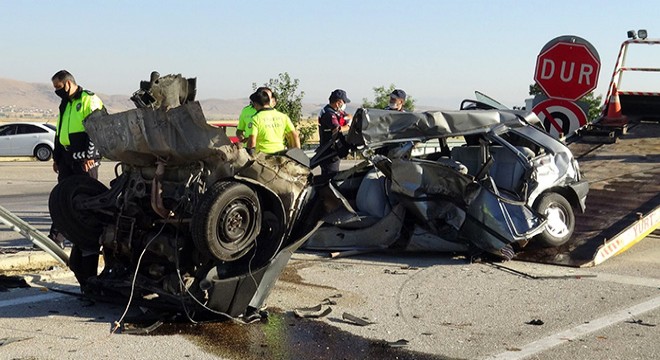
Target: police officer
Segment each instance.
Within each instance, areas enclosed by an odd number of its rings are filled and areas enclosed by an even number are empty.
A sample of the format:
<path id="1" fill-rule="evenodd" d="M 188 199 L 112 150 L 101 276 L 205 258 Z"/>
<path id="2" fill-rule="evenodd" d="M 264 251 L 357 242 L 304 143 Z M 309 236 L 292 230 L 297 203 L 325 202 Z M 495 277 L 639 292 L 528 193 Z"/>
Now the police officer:
<path id="1" fill-rule="evenodd" d="M 345 91 L 341 89 L 337 89 L 332 91 L 329 97 L 329 103 L 322 109 L 318 120 L 319 128 L 319 136 L 320 142 L 319 146 L 322 147 L 329 142 L 333 141 L 336 134 L 341 131 L 342 132 L 348 131 L 350 124 L 350 116 L 345 112 L 346 106 L 350 101 Z M 339 171 L 340 161 L 340 157 L 336 156 L 325 161 L 320 165 L 322 175 L 331 177 Z"/>
<path id="2" fill-rule="evenodd" d="M 58 182 L 72 175 L 88 175 L 94 178 L 98 178 L 98 170 L 100 156 L 93 143 L 85 132 L 83 124 L 84 119 L 95 110 L 103 110 L 104 106 L 99 97 L 89 90 L 85 90 L 77 84 L 72 74 L 65 70 L 60 70 L 51 78 L 55 92 L 61 99 L 59 110 L 60 114 L 57 124 L 56 138 L 53 159 L 53 169 L 58 175 Z"/>
<path id="3" fill-rule="evenodd" d="M 285 114 L 271 107 L 271 97 L 266 90 L 254 92 L 250 97 L 250 99 L 257 112 L 252 118 L 251 127 L 251 133 L 248 139 L 247 150 L 251 155 L 255 152 L 262 152 L 267 154 L 271 154 L 286 150 L 285 142 L 289 144 L 288 148 L 300 148 L 300 142 L 299 135 L 289 117 Z"/>
<path id="4" fill-rule="evenodd" d="M 390 95 L 389 103 L 385 110 L 404 111 L 404 107 L 406 99 L 406 94 L 404 90 L 400 89 L 395 89 Z"/>
<path id="5" fill-rule="evenodd" d="M 97 180 L 100 156 L 93 143 L 85 132 L 83 122 L 88 115 L 97 110 L 106 111 L 102 102 L 93 92 L 84 89 L 77 84 L 72 74 L 65 70 L 61 70 L 54 74 L 51 80 L 57 96 L 61 98 L 53 158 L 53 169 L 58 175 L 58 182 L 75 175 L 87 175 Z M 83 290 L 87 279 L 96 275 L 99 255 L 98 250 L 94 251 L 81 250 L 75 243 L 71 250 L 69 266 L 76 276 Z M 53 225 L 49 237 L 63 247 L 64 238 Z"/>
<path id="6" fill-rule="evenodd" d="M 247 142 L 248 138 L 251 133 L 251 127 L 252 117 L 258 112 L 250 100 L 250 104 L 244 107 L 241 112 L 239 116 L 239 121 L 237 127 L 236 135 L 241 143 Z M 273 94 L 271 89 L 267 87 L 259 87 L 255 92 L 265 91 L 269 94 L 271 101 L 270 106 L 275 107 L 275 102 Z"/>

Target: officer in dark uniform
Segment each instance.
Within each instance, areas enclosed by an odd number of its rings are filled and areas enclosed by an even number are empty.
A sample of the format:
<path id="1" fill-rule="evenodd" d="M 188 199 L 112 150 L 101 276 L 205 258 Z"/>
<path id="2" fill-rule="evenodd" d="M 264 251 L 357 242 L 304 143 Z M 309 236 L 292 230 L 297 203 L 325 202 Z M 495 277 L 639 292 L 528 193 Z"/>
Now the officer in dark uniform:
<path id="1" fill-rule="evenodd" d="M 407 95 L 404 90 L 400 89 L 395 89 L 390 95 L 388 106 L 384 109 L 388 110 L 401 111 L 405 111 L 404 107 Z"/>
<path id="2" fill-rule="evenodd" d="M 58 175 L 58 182 L 75 175 L 85 175 L 98 179 L 98 167 L 100 163 L 100 156 L 93 143 L 85 131 L 83 123 L 86 117 L 96 110 L 105 111 L 102 101 L 92 92 L 84 89 L 77 84 L 72 74 L 65 70 L 61 70 L 54 74 L 51 80 L 56 94 L 61 98 L 53 158 L 53 169 Z M 85 283 L 86 279 L 96 275 L 99 255 L 98 251 L 84 251 L 74 244 L 71 251 L 69 266 L 75 274 L 82 287 Z M 64 238 L 53 225 L 49 236 L 63 247 Z"/>
<path id="3" fill-rule="evenodd" d="M 319 147 L 323 147 L 326 144 L 334 141 L 334 138 L 338 132 L 348 131 L 350 124 L 350 116 L 345 112 L 346 106 L 350 102 L 345 91 L 341 89 L 335 89 L 330 95 L 328 104 L 321 111 L 318 119 L 320 144 Z M 340 158 L 337 156 L 327 160 L 320 164 L 322 176 L 331 177 L 339 172 Z"/>

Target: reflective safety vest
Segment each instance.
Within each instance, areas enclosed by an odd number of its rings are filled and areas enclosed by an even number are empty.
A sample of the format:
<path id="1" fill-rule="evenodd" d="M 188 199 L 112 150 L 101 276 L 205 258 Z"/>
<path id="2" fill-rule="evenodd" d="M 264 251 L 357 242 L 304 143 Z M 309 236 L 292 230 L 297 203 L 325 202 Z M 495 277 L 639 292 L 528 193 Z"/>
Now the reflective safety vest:
<path id="1" fill-rule="evenodd" d="M 247 125 L 252 128 L 251 137 L 253 134 L 256 138 L 256 142 L 255 151 L 268 154 L 272 154 L 286 149 L 285 142 L 285 135 L 295 130 L 293 123 L 287 115 L 271 108 L 267 108 L 259 111 L 252 118 L 252 123 Z"/>
<path id="2" fill-rule="evenodd" d="M 60 145 L 67 146 L 71 145 L 70 134 L 86 132 L 85 131 L 83 124 L 84 119 L 95 110 L 103 108 L 103 104 L 100 98 L 90 91 L 83 90 L 78 98 L 70 99 L 64 111 L 60 116 L 57 127 L 57 134 Z"/>

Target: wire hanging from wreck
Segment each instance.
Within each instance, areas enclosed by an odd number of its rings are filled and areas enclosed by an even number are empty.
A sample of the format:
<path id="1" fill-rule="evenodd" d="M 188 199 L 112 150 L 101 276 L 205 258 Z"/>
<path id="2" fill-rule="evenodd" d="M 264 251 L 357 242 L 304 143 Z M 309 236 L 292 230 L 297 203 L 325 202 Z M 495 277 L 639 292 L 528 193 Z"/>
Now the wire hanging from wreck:
<path id="1" fill-rule="evenodd" d="M 114 326 L 111 331 L 111 334 L 114 334 L 120 328 L 129 309 L 134 295 L 135 289 L 135 285 L 141 261 L 149 246 L 162 232 L 167 224 L 168 223 L 164 222 L 160 229 L 147 243 L 139 256 L 133 278 L 131 284 L 131 290 L 127 304 L 123 313 L 119 320 L 114 322 Z M 170 216 L 172 213 L 170 211 Z"/>

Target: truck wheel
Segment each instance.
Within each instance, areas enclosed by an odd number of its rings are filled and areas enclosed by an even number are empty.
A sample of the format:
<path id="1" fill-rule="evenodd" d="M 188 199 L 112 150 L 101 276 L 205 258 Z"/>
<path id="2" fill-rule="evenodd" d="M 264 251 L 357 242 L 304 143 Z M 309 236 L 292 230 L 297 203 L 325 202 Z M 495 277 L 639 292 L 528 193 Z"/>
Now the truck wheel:
<path id="1" fill-rule="evenodd" d="M 95 216 L 94 212 L 77 210 L 75 204 L 108 191 L 107 187 L 102 183 L 97 180 L 85 175 L 76 175 L 64 179 L 54 187 L 50 194 L 48 205 L 52 221 L 56 228 L 64 233 L 68 240 L 84 249 L 98 249 L 99 245 L 98 241 L 103 229 L 103 222 Z"/>
<path id="2" fill-rule="evenodd" d="M 259 233 L 261 225 L 261 214 L 258 196 L 252 189 L 242 183 L 234 182 L 218 182 L 210 187 L 208 191 L 204 193 L 193 217 L 191 227 L 193 240 L 199 251 L 205 254 L 209 254 L 216 259 L 223 261 L 234 261 L 246 254 L 254 245 L 254 241 Z"/>
<path id="3" fill-rule="evenodd" d="M 534 208 L 537 212 L 545 216 L 547 221 L 544 231 L 535 237 L 537 241 L 548 247 L 557 247 L 566 243 L 571 237 L 573 233 L 575 225 L 575 218 L 573 210 L 569 202 L 560 194 L 551 192 L 543 194 L 536 200 Z"/>
<path id="4" fill-rule="evenodd" d="M 40 144 L 35 148 L 34 152 L 34 156 L 40 161 L 47 161 L 51 159 L 52 155 L 52 150 L 49 145 L 44 144 Z"/>

